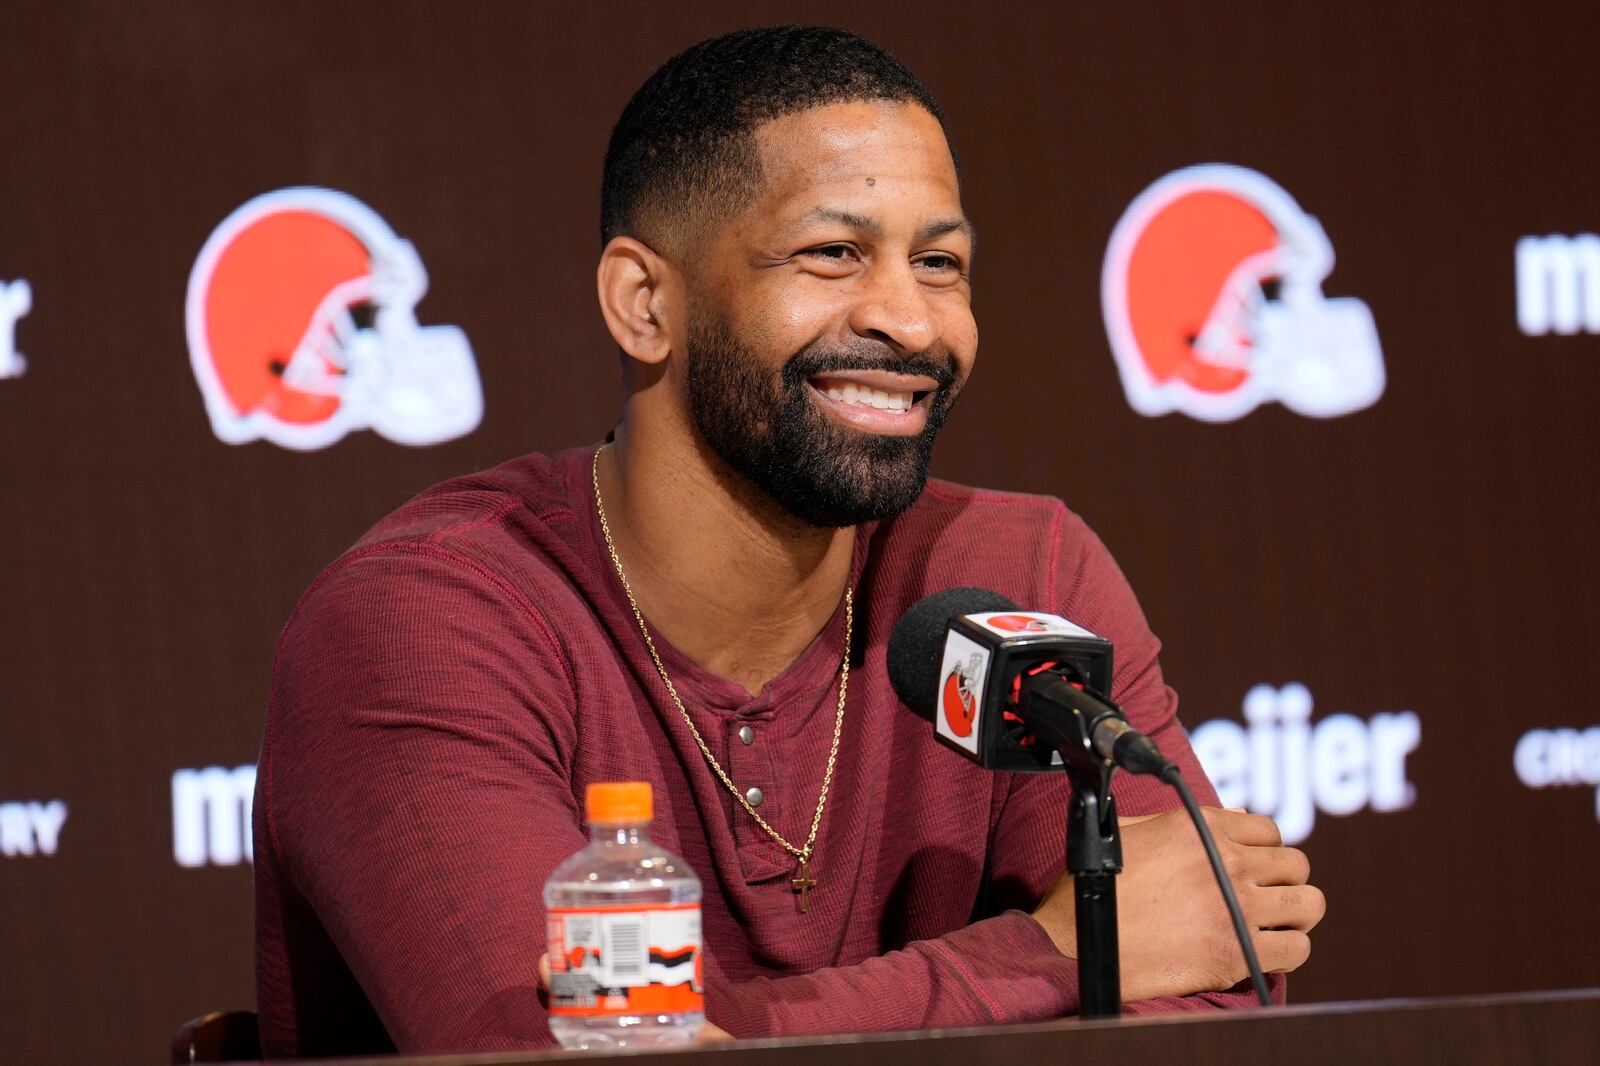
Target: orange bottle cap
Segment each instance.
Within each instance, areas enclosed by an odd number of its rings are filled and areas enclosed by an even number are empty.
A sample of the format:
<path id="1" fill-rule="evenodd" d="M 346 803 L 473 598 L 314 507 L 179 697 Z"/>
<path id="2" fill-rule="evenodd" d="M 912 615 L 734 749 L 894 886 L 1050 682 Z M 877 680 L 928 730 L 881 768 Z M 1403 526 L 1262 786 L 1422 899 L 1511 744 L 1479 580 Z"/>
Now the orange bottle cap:
<path id="1" fill-rule="evenodd" d="M 586 798 L 587 817 L 590 823 L 616 823 L 647 822 L 653 819 L 653 798 L 651 786 L 648 782 L 604 782 L 591 784 L 587 787 Z"/>

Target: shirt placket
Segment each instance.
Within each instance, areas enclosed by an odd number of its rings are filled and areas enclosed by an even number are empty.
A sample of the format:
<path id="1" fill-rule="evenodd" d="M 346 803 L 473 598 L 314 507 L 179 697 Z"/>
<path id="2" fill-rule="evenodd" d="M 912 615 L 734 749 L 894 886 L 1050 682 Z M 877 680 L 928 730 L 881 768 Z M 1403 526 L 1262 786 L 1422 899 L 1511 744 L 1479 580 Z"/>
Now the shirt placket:
<path id="1" fill-rule="evenodd" d="M 794 797 L 788 795 L 787 775 L 776 772 L 781 760 L 771 706 L 757 702 L 723 719 L 723 750 L 727 753 L 723 763 L 740 795 L 764 819 L 797 847 L 803 846 L 804 837 L 794 838 Z M 745 882 L 755 884 L 789 876 L 797 860 L 762 828 L 741 804 L 735 803 L 734 836 Z"/>

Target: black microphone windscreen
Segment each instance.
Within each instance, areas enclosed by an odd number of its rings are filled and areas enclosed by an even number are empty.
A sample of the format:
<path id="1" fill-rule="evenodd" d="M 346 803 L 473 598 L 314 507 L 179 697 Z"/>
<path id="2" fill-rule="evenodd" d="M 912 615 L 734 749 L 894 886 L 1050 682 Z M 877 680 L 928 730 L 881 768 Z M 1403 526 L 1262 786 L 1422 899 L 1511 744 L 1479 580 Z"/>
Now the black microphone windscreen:
<path id="1" fill-rule="evenodd" d="M 956 616 L 997 611 L 1018 610 L 1017 604 L 997 592 L 979 588 L 956 588 L 942 591 L 926 597 L 907 610 L 893 630 L 887 649 L 887 667 L 892 686 L 900 699 L 906 706 L 930 721 L 934 720 L 947 631 L 951 619 Z"/>

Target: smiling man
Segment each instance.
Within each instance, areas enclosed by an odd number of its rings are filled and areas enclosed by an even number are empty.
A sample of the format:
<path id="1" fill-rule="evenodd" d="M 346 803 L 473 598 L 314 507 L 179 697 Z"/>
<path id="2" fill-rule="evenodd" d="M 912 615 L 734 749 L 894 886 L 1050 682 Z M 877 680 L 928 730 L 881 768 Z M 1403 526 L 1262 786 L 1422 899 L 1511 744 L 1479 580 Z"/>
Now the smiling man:
<path id="1" fill-rule="evenodd" d="M 978 334 L 970 303 L 973 236 L 938 106 L 909 70 L 875 45 L 838 30 L 782 27 L 707 40 L 668 62 L 635 94 L 614 131 L 605 169 L 598 290 L 602 314 L 624 357 L 625 401 L 613 443 L 523 459 L 430 489 L 378 525 L 309 589 L 281 638 L 255 801 L 259 996 L 264 1042 L 273 1055 L 518 1048 L 552 1043 L 537 989 L 545 927 L 539 889 L 554 866 L 586 842 L 581 799 L 591 781 L 648 780 L 656 793 L 655 839 L 685 857 L 703 880 L 707 1017 L 736 1036 L 958 1026 L 1057 1017 L 1077 1010 L 1071 886 L 1061 877 L 1064 777 L 988 774 L 936 744 L 927 723 L 897 704 L 883 654 L 894 621 L 927 593 L 978 585 L 1065 615 L 1117 642 L 1115 698 L 1213 804 L 1157 665 L 1157 644 L 1105 547 L 1061 502 L 928 481 L 932 442 L 974 366 Z M 1122 779 L 1126 867 L 1121 883 L 1122 984 L 1132 1010 L 1245 1005 L 1242 965 L 1195 834 L 1156 782 Z M 1266 968 L 1287 971 L 1304 961 L 1323 904 L 1303 857 L 1263 817 L 1211 812 Z"/>

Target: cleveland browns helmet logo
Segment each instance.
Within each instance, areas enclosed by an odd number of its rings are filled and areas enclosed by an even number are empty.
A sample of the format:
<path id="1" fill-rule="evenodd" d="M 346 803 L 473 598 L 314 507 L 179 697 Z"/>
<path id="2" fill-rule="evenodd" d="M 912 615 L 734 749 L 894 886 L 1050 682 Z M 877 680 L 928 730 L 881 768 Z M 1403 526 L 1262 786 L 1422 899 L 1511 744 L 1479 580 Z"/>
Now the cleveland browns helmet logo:
<path id="1" fill-rule="evenodd" d="M 973 690 L 973 671 L 959 662 L 946 677 L 941 692 L 941 706 L 948 729 L 957 737 L 966 737 L 971 735 L 977 707 L 976 695 Z"/>
<path id="2" fill-rule="evenodd" d="M 1110 344 L 1131 407 L 1150 416 L 1176 411 L 1213 423 L 1237 419 L 1264 402 L 1278 401 L 1301 415 L 1321 418 L 1346 414 L 1372 405 L 1384 391 L 1385 370 L 1372 314 L 1358 298 L 1325 298 L 1320 285 L 1334 267 L 1334 251 L 1321 226 L 1272 180 L 1252 170 L 1230 165 L 1203 165 L 1176 171 L 1158 180 L 1133 201 L 1114 228 L 1104 263 L 1101 295 Z"/>
<path id="3" fill-rule="evenodd" d="M 1013 633 L 1029 633 L 1048 632 L 1051 628 L 1049 624 L 1042 620 L 1028 615 L 1018 614 L 1001 614 L 986 619 L 986 624 L 990 627 Z"/>
<path id="4" fill-rule="evenodd" d="M 261 439 L 298 451 L 327 447 L 351 431 L 369 428 L 394 442 L 417 446 L 434 444 L 470 433 L 481 421 L 483 401 L 475 360 L 464 333 L 452 325 L 419 326 L 414 307 L 427 290 L 428 278 L 417 251 L 366 205 L 341 191 L 299 186 L 266 193 L 239 207 L 211 233 L 192 270 L 187 297 L 187 331 L 192 366 L 216 436 L 232 444 Z"/>

